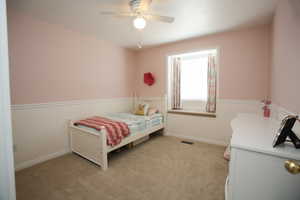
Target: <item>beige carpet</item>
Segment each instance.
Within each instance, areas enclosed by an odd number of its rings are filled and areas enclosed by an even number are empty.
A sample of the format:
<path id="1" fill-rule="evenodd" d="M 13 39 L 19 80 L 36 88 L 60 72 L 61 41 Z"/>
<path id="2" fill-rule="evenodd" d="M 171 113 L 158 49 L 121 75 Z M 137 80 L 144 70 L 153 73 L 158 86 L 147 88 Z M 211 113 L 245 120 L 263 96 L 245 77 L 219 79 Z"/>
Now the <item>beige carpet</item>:
<path id="1" fill-rule="evenodd" d="M 66 155 L 18 172 L 16 174 L 17 200 L 95 200 L 206 200 L 224 200 L 224 185 L 228 167 L 228 163 L 222 158 L 224 147 L 202 143 L 196 143 L 192 145 L 182 144 L 179 139 L 173 137 L 157 136 L 145 143 L 131 149 L 111 154 L 109 160 L 109 170 L 103 171 L 97 166 L 78 156 L 71 154 Z"/>

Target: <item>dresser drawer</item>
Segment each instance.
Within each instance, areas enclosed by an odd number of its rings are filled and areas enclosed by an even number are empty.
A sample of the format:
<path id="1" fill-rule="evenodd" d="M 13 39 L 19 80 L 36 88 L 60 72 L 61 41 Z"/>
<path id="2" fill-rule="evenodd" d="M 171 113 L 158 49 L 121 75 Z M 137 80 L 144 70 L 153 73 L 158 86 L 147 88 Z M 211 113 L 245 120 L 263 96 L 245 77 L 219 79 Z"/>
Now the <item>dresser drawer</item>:
<path id="1" fill-rule="evenodd" d="M 260 153 L 256 152 L 239 149 L 232 148 L 232 159 L 230 165 L 230 190 L 232 200 L 280 200 L 286 199 L 291 200 L 300 200 L 300 194 L 299 190 L 300 186 L 300 175 L 295 175 L 291 174 L 285 169 L 284 164 L 288 159 L 267 154 Z"/>

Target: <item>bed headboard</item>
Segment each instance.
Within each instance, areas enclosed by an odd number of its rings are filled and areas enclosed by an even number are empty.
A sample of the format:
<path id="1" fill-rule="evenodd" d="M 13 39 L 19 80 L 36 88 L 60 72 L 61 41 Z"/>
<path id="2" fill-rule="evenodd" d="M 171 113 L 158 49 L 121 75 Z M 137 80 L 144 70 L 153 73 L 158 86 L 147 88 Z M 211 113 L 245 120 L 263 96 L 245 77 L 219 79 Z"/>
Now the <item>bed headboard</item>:
<path id="1" fill-rule="evenodd" d="M 137 104 L 140 102 L 144 102 L 150 105 L 150 107 L 154 107 L 160 110 L 158 111 L 162 113 L 165 115 L 167 110 L 167 99 L 165 94 L 164 96 L 158 97 L 135 97 L 134 100 L 134 108 L 136 108 Z"/>

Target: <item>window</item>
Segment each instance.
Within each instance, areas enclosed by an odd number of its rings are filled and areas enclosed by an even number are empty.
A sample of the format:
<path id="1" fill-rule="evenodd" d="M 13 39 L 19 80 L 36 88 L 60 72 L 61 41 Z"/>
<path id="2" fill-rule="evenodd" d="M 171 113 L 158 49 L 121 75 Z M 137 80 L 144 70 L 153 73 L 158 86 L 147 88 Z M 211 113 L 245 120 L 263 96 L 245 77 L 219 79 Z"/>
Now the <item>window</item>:
<path id="1" fill-rule="evenodd" d="M 182 59 L 181 68 L 181 99 L 184 100 L 192 100 L 207 101 L 207 76 L 208 60 L 206 56 L 201 56 L 197 57 L 188 59 Z"/>
<path id="2" fill-rule="evenodd" d="M 216 68 L 216 57 L 217 51 L 214 49 L 208 50 L 190 53 L 168 56 L 168 83 L 169 109 L 174 110 L 201 112 L 210 112 L 215 113 L 216 107 L 216 83 L 217 79 Z"/>

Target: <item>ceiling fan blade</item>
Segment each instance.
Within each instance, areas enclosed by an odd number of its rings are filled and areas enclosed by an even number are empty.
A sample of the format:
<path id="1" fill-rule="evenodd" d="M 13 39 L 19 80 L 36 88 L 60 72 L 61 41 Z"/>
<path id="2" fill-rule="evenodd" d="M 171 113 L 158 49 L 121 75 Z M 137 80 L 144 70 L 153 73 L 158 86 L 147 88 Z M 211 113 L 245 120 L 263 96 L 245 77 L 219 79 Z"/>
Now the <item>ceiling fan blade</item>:
<path id="1" fill-rule="evenodd" d="M 150 14 L 144 14 L 145 18 L 149 20 L 159 21 L 169 23 L 173 23 L 175 19 L 174 17 L 162 16 Z"/>
<path id="2" fill-rule="evenodd" d="M 109 15 L 117 17 L 131 17 L 136 16 L 136 14 L 131 12 L 121 12 L 107 11 L 103 11 L 99 13 L 102 15 Z"/>

